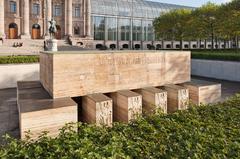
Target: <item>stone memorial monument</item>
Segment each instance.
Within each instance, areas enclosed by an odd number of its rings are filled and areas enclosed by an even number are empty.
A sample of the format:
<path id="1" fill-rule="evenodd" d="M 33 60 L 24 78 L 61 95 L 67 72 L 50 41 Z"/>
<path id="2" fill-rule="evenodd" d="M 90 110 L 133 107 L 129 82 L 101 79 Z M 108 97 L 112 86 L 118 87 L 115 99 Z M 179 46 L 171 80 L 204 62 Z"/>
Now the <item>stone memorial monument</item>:
<path id="1" fill-rule="evenodd" d="M 56 38 L 55 40 L 55 35 L 57 31 L 56 24 L 56 22 L 53 18 L 50 22 L 49 20 L 49 28 L 48 28 L 50 36 L 50 39 L 47 40 L 47 45 L 46 43 L 47 47 L 47 50 L 50 51 L 54 52 L 58 51 L 57 45 L 58 47 L 57 42 L 58 42 Z"/>

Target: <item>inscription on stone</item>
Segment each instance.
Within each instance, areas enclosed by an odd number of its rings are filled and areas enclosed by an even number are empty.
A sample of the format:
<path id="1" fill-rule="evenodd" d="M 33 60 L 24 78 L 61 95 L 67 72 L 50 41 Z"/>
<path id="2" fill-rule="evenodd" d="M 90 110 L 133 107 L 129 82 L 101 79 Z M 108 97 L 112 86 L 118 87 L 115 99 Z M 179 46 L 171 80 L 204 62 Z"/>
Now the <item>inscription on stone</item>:
<path id="1" fill-rule="evenodd" d="M 112 126 L 112 101 L 102 101 L 104 102 L 97 103 L 96 106 L 96 125 L 103 125 Z"/>
<path id="2" fill-rule="evenodd" d="M 156 107 L 157 111 L 159 110 L 163 112 L 163 113 L 167 113 L 167 92 L 161 92 L 163 93 L 159 93 L 155 94 L 156 103 Z"/>
<path id="3" fill-rule="evenodd" d="M 135 96 L 137 97 L 132 97 L 128 99 L 128 121 L 135 120 L 138 116 L 142 114 L 142 97 L 140 96 Z"/>
<path id="4" fill-rule="evenodd" d="M 188 108 L 189 100 L 189 90 L 187 89 L 183 89 L 179 90 L 179 110 L 184 110 Z"/>

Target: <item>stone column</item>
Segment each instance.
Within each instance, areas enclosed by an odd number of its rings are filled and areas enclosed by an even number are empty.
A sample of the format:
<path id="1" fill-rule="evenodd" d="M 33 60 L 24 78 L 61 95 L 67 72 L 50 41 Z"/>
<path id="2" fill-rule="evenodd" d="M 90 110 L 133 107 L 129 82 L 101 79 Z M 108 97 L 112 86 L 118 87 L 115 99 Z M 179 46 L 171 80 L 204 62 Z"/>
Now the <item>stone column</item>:
<path id="1" fill-rule="evenodd" d="M 67 29 L 68 31 L 68 35 L 71 36 L 72 36 L 72 19 L 73 21 L 72 14 L 72 0 L 68 0 L 68 4 L 67 13 L 68 17 L 67 15 L 68 19 L 67 17 L 68 24 Z"/>
<path id="2" fill-rule="evenodd" d="M 0 3 L 0 36 L 4 34 L 5 33 L 4 26 L 5 25 L 4 20 L 4 0 L 1 0 Z"/>
<path id="3" fill-rule="evenodd" d="M 23 17 L 24 31 L 22 36 L 20 37 L 23 38 L 30 38 L 29 25 L 30 25 L 29 22 L 29 15 L 30 17 L 29 10 L 29 0 L 24 0 L 24 10 Z"/>
<path id="4" fill-rule="evenodd" d="M 46 27 L 47 25 L 46 30 L 46 36 L 49 36 L 49 30 L 48 32 L 49 25 L 49 21 L 51 21 L 52 17 L 52 0 L 47 0 L 46 8 L 47 7 L 46 9 L 47 13 L 46 12 L 47 19 L 46 23 L 47 23 Z"/>
<path id="5" fill-rule="evenodd" d="M 68 0 L 65 0 L 64 5 L 64 17 L 65 21 L 64 22 L 65 36 L 69 35 L 68 34 L 68 29 L 67 28 L 68 24 L 67 19 L 68 15 L 67 11 L 68 5 Z"/>
<path id="6" fill-rule="evenodd" d="M 86 3 L 87 7 L 86 5 L 87 9 L 86 22 L 86 35 L 87 37 L 91 37 L 91 4 L 90 0 L 87 0 L 87 5 Z"/>

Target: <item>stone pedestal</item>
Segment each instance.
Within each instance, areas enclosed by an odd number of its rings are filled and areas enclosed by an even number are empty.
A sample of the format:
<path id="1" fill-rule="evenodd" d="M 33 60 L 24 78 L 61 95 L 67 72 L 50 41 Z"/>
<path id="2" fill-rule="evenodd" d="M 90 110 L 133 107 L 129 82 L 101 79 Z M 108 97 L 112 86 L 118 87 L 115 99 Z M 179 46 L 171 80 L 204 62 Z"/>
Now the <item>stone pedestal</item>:
<path id="1" fill-rule="evenodd" d="M 102 94 L 94 94 L 92 95 L 84 96 L 82 100 L 82 117 L 83 122 L 89 123 L 91 124 L 95 124 L 99 126 L 101 125 L 112 126 L 112 114 L 113 110 L 112 103 L 112 99 Z"/>
<path id="2" fill-rule="evenodd" d="M 114 121 L 119 122 L 125 122 L 127 123 L 137 118 L 137 116 L 142 114 L 142 96 L 139 94 L 131 91 L 125 90 L 127 91 L 119 91 L 115 93 L 111 93 L 109 96 L 112 98 L 113 102 L 113 115 Z"/>
<path id="3" fill-rule="evenodd" d="M 189 90 L 187 88 L 177 85 L 168 85 L 164 86 L 164 88 L 167 92 L 168 108 L 168 113 L 172 113 L 178 110 L 184 110 L 188 108 L 189 100 Z"/>
<path id="4" fill-rule="evenodd" d="M 162 111 L 163 113 L 167 113 L 167 91 L 152 87 L 148 87 L 150 88 L 145 88 L 138 90 L 134 91 L 142 95 L 143 101 L 143 113 L 146 114 L 152 114 L 157 112 L 155 111 Z"/>
<path id="5" fill-rule="evenodd" d="M 49 39 L 51 40 L 47 40 L 47 47 L 48 51 L 57 52 L 58 50 L 58 43 L 57 45 L 58 40 L 54 39 Z"/>

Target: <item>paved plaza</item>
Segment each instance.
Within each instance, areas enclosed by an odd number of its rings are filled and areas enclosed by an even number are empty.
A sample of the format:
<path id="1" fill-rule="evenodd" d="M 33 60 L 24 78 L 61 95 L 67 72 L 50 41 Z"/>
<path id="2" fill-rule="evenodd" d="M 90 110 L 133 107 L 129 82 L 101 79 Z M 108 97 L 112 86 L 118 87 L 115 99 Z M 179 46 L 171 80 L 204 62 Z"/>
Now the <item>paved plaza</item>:
<path id="1" fill-rule="evenodd" d="M 16 88 L 13 88 L 9 89 L 4 89 L 0 90 L 0 136 L 4 135 L 6 132 L 14 137 L 19 138 L 19 123 L 17 105 L 16 101 L 17 95 Z M 222 101 L 223 101 L 235 94 L 239 92 L 240 92 L 240 83 L 236 82 L 225 81 L 212 79 L 199 77 L 192 77 L 195 79 L 200 79 L 217 82 L 222 84 Z M 1 144 L 3 141 L 1 137 L 0 142 Z"/>

